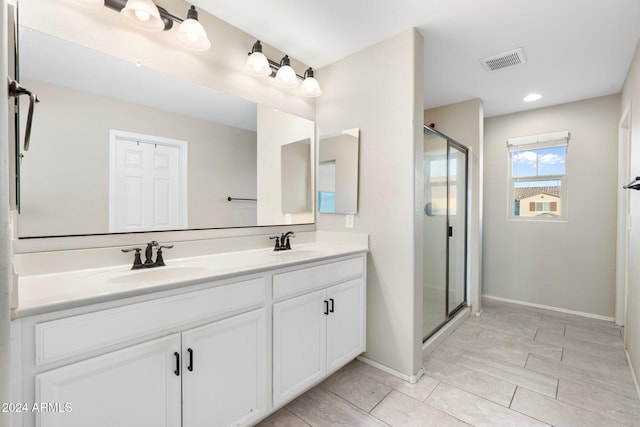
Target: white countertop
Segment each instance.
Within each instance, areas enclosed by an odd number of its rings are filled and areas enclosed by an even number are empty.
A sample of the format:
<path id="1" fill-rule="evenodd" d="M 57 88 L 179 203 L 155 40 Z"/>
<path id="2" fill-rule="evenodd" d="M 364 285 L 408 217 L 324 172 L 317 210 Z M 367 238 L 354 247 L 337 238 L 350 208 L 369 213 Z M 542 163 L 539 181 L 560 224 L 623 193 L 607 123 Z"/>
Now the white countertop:
<path id="1" fill-rule="evenodd" d="M 18 307 L 14 310 L 13 319 L 72 308 L 183 287 L 231 277 L 342 256 L 366 252 L 369 248 L 359 245 L 343 245 L 314 243 L 295 246 L 292 250 L 275 252 L 271 249 L 258 249 L 224 253 L 179 259 L 172 259 L 165 254 L 166 266 L 147 269 L 131 270 L 131 264 L 100 268 L 69 271 L 57 273 L 19 276 L 18 285 Z"/>

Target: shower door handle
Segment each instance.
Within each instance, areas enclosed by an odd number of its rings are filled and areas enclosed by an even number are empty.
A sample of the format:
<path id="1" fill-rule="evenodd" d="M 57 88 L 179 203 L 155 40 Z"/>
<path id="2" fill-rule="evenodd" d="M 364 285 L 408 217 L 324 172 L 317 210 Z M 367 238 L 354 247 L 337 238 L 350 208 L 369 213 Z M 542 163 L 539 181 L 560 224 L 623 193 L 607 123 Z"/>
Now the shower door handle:
<path id="1" fill-rule="evenodd" d="M 29 147 L 33 115 L 34 107 L 35 103 L 40 102 L 36 94 L 33 93 L 19 84 L 18 82 L 10 78 L 8 80 L 8 93 L 10 97 L 18 97 L 22 95 L 28 95 L 30 100 L 25 133 L 24 147 L 24 151 L 28 151 Z"/>
<path id="2" fill-rule="evenodd" d="M 453 228 L 452 226 L 448 226 L 448 237 L 452 237 L 453 235 Z"/>

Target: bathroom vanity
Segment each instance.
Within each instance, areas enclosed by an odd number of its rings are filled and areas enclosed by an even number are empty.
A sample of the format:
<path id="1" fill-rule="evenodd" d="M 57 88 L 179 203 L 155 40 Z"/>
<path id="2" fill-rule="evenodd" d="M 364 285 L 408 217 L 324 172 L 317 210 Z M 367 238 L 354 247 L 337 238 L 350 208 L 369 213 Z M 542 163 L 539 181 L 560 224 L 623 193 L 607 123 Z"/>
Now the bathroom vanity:
<path id="1" fill-rule="evenodd" d="M 366 247 L 312 245 L 281 252 L 261 249 L 167 261 L 168 267 L 131 272 L 127 266 L 20 277 L 20 303 L 12 323 L 14 396 L 20 408 L 13 411 L 15 426 L 206 426 L 253 425 L 365 351 Z"/>

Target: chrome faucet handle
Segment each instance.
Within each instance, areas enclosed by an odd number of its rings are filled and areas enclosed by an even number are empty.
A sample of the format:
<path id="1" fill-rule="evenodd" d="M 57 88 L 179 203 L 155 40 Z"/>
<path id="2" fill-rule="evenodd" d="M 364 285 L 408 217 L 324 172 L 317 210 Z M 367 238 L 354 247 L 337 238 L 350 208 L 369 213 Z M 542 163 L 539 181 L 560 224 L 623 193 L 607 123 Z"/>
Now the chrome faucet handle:
<path id="1" fill-rule="evenodd" d="M 158 251 L 160 251 L 162 249 L 170 249 L 174 247 L 173 243 L 172 245 L 162 245 L 158 246 Z"/>

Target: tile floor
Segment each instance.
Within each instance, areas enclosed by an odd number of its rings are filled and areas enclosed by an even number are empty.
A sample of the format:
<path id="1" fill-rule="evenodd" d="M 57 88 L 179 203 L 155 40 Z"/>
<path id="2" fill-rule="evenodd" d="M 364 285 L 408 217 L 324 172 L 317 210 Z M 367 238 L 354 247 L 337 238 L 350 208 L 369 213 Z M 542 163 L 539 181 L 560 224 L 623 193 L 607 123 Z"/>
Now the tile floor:
<path id="1" fill-rule="evenodd" d="M 262 422 L 260 426 L 314 427 L 329 426 L 572 426 L 640 426 L 640 404 L 623 349 L 622 330 L 612 323 L 538 309 L 485 301 L 483 316 L 469 318 L 442 344 L 424 359 L 425 375 L 414 386 L 359 361 L 354 361 Z"/>

